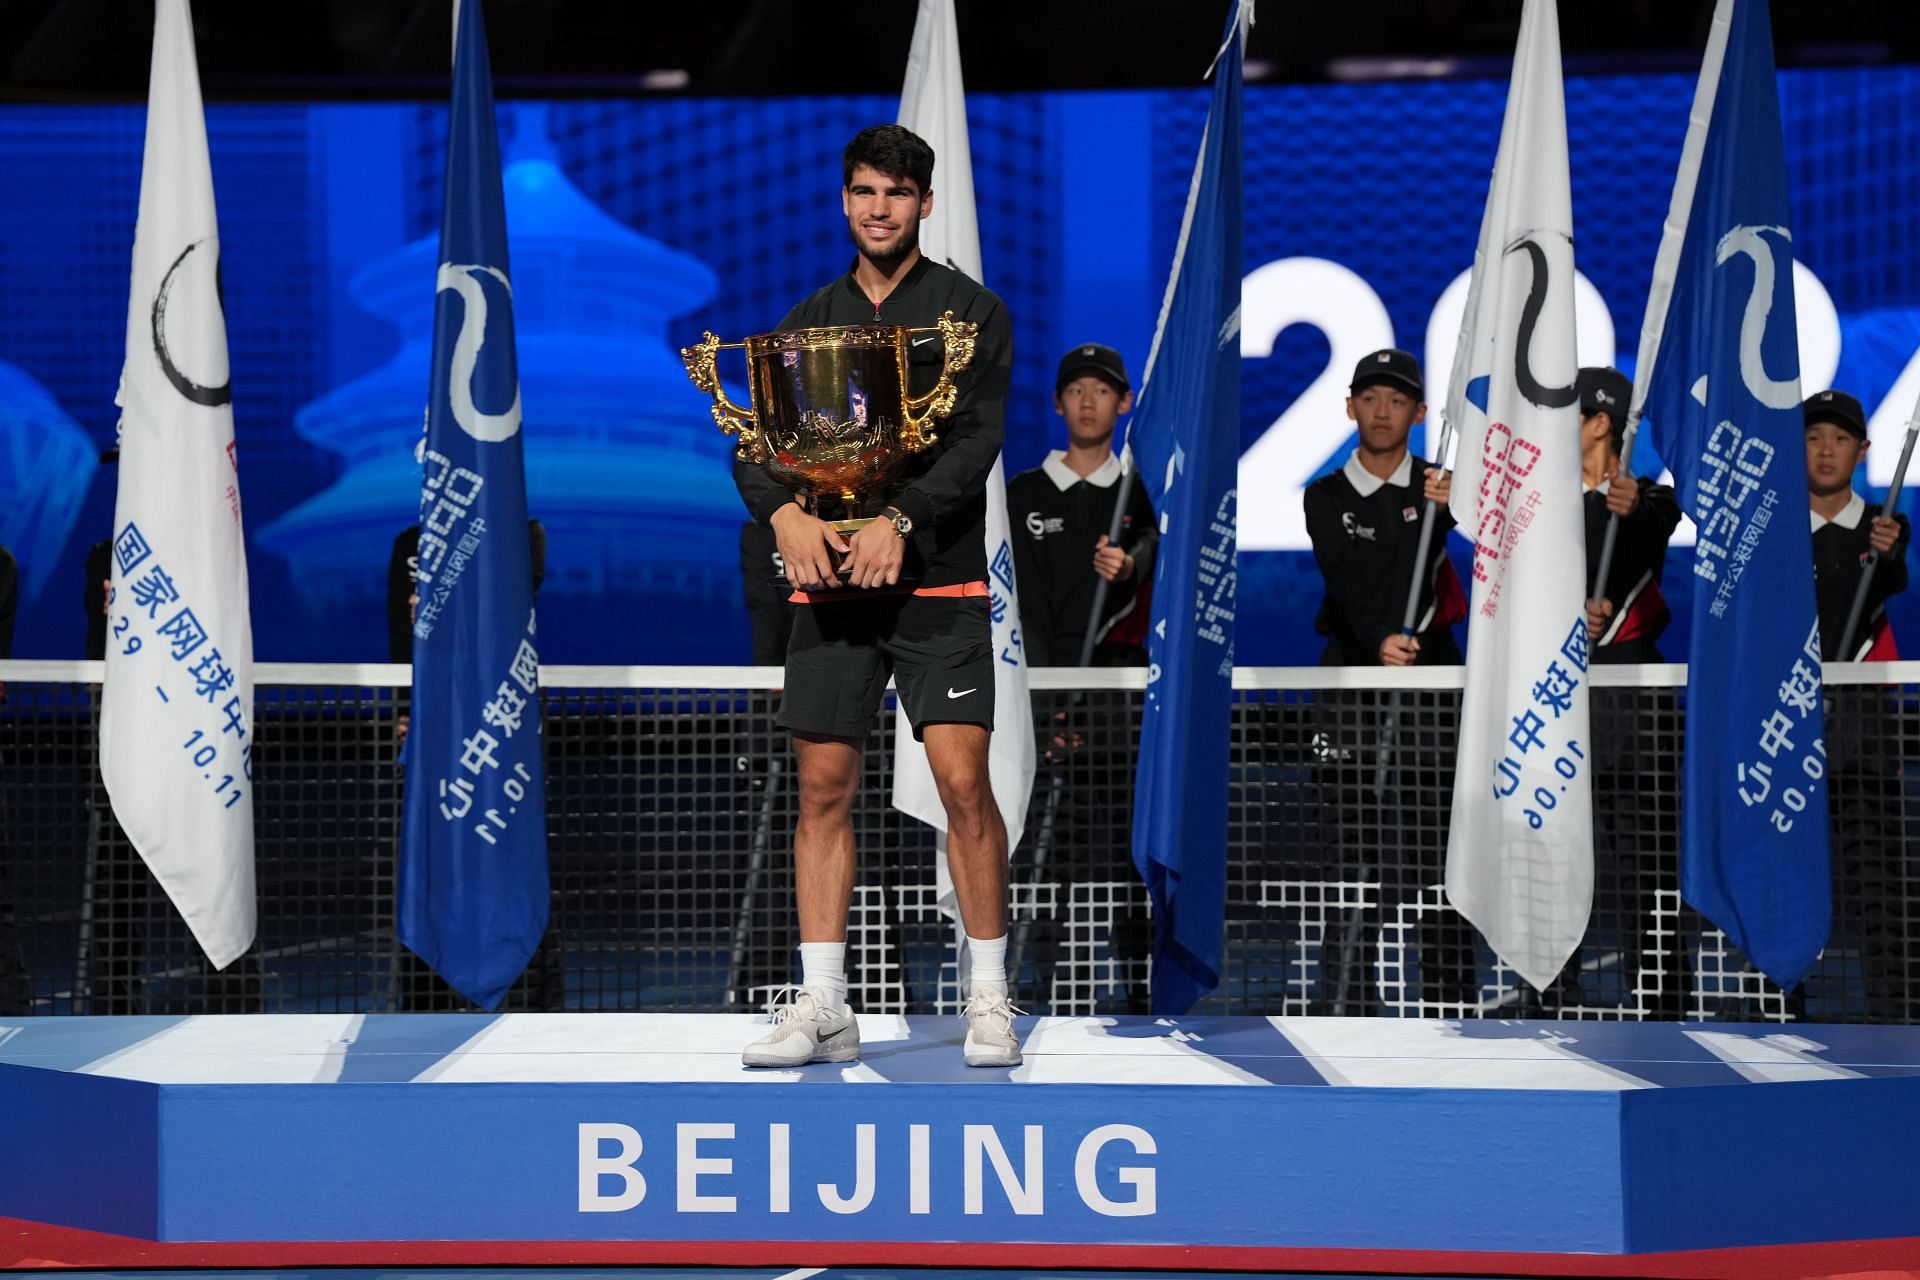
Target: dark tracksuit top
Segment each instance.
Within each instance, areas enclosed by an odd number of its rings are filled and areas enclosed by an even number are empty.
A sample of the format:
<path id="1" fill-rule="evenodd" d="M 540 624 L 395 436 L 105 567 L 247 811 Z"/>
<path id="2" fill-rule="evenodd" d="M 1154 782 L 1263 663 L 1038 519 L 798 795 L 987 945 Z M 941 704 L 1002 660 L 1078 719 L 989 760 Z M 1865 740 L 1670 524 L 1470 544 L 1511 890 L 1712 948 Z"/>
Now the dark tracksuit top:
<path id="1" fill-rule="evenodd" d="M 1855 494 L 1847 506 L 1831 521 L 1811 515 L 1816 595 L 1823 661 L 1843 660 L 1839 648 L 1852 602 L 1870 553 L 1871 522 L 1883 509 Z M 1896 517 L 1901 527 L 1893 552 L 1882 558 L 1874 575 L 1851 654 L 1843 655 L 1846 660 L 1883 660 L 1897 656 L 1885 611 L 1886 600 L 1906 589 L 1908 582 L 1906 554 L 1911 534 L 1905 517 Z"/>
<path id="2" fill-rule="evenodd" d="M 1409 455 L 1390 481 L 1381 481 L 1360 467 L 1357 451 L 1340 470 L 1315 481 L 1306 491 L 1304 501 L 1307 530 L 1327 590 L 1315 621 L 1315 630 L 1328 639 L 1321 665 L 1380 665 L 1379 646 L 1387 637 L 1400 633 L 1409 586 L 1412 582 L 1425 501 L 1423 489 L 1428 463 Z M 1456 665 L 1462 659 L 1449 627 L 1465 615 L 1465 597 L 1445 553 L 1446 535 L 1455 524 L 1444 504 L 1436 512 L 1435 534 L 1424 571 L 1416 619 L 1417 665 Z"/>
<path id="3" fill-rule="evenodd" d="M 1085 480 L 1066 465 L 1064 452 L 1054 451 L 1040 467 L 1018 474 L 1007 483 L 1008 507 L 1016 570 L 1024 651 L 1031 666 L 1077 666 L 1100 579 L 1092 564 L 1095 545 L 1109 532 L 1123 469 L 1113 456 Z M 1128 487 L 1128 502 L 1118 546 L 1135 560 L 1132 578 L 1109 584 L 1094 665 L 1144 665 L 1145 616 L 1159 535 L 1150 501 L 1137 475 Z"/>
<path id="4" fill-rule="evenodd" d="M 1606 631 L 1593 647 L 1592 660 L 1595 664 L 1648 663 L 1664 661 L 1656 643 L 1672 618 L 1660 587 L 1669 540 L 1682 515 L 1672 487 L 1640 478 L 1640 502 L 1631 516 L 1621 518 L 1604 597 L 1615 606 Z M 1605 488 L 1585 489 L 1583 498 L 1586 544 L 1586 590 L 1591 590 L 1610 517 Z"/>
<path id="5" fill-rule="evenodd" d="M 859 287 L 851 270 L 803 300 L 779 324 L 781 330 L 838 325 L 892 324 L 918 328 L 933 326 L 944 312 L 979 325 L 973 361 L 955 377 L 959 391 L 953 414 L 933 426 L 938 443 L 910 459 L 887 499 L 913 521 L 914 530 L 905 553 L 903 580 L 928 589 L 983 581 L 988 577 L 985 550 L 986 483 L 1001 450 L 1012 360 L 1012 329 L 1005 306 L 996 295 L 958 271 L 922 257 L 876 308 Z M 735 482 L 752 517 L 764 525 L 795 496 L 754 463 L 735 461 Z M 935 333 L 909 345 L 909 392 L 919 396 L 933 390 L 943 366 L 944 344 Z"/>

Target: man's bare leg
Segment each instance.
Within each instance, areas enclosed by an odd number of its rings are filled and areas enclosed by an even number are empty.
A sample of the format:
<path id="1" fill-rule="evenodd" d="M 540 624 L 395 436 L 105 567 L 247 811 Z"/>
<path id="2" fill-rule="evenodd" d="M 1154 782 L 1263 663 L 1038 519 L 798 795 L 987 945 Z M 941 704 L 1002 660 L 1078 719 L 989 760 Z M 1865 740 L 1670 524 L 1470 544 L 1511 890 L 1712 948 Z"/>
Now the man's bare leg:
<path id="1" fill-rule="evenodd" d="M 948 818 L 948 860 L 969 944 L 971 963 L 964 1056 L 970 1066 L 1007 1067 L 1019 1065 L 1023 1058 L 1013 1028 L 1006 969 L 1007 895 L 1007 833 L 991 788 L 989 765 L 990 732 L 981 725 L 935 724 L 923 731 L 928 760 Z"/>
<path id="2" fill-rule="evenodd" d="M 774 1030 L 747 1046 L 742 1058 L 746 1066 L 787 1067 L 822 1061 L 847 1062 L 859 1057 L 859 1028 L 846 1002 L 845 941 L 855 862 L 851 808 L 863 753 L 859 741 L 795 732 L 794 747 L 798 765 L 800 812 L 795 834 L 796 890 L 801 936 L 802 986 L 791 1002 L 776 1006 Z"/>
<path id="3" fill-rule="evenodd" d="M 793 742 L 798 768 L 800 812 L 795 834 L 796 886 L 800 932 L 802 943 L 844 943 L 855 869 L 855 856 L 851 810 L 862 763 L 862 747 L 856 740 L 794 732 Z"/>
<path id="4" fill-rule="evenodd" d="M 929 764 L 948 819 L 948 858 L 963 921 L 970 938 L 1002 938 L 1007 925 L 1007 832 L 992 793 L 988 760 L 989 732 L 984 726 L 965 724 L 933 724 L 924 729 L 924 742 Z"/>

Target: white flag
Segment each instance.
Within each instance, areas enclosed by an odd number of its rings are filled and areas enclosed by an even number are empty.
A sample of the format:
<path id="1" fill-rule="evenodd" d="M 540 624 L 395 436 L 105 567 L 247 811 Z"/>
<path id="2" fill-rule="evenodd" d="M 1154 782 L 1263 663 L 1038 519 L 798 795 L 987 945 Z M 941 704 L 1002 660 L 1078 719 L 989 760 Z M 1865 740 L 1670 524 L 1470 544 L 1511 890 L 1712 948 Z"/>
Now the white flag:
<path id="1" fill-rule="evenodd" d="M 1446 874 L 1451 904 L 1486 936 L 1497 954 L 1537 989 L 1549 985 L 1578 946 L 1587 926 L 1592 894 L 1592 808 L 1584 591 L 1585 561 L 1577 399 L 1571 199 L 1557 18 L 1553 0 L 1526 0 L 1493 179 L 1480 234 L 1446 412 L 1461 434 L 1450 505 L 1461 530 L 1475 545 L 1470 630 Z"/>
<path id="2" fill-rule="evenodd" d="M 147 123 L 121 388 L 120 450 L 101 732 L 101 769 L 114 814 L 216 968 L 224 968 L 252 945 L 256 922 L 252 787 L 252 641 L 212 180 L 188 0 L 157 0 Z"/>
<path id="3" fill-rule="evenodd" d="M 921 226 L 921 253 L 981 282 L 982 268 L 953 0 L 920 0 L 898 121 L 928 142 L 935 154 L 935 211 Z M 986 550 L 992 606 L 994 650 L 1000 660 L 995 669 L 995 721 L 989 760 L 992 790 L 1006 826 L 1010 851 L 1022 838 L 1035 769 L 1033 722 L 1024 654 L 1018 638 L 1018 610 L 1002 462 L 997 460 L 987 483 Z M 896 713 L 893 805 L 939 831 L 938 888 L 941 909 L 951 917 L 958 915 L 945 854 L 946 818 L 922 744 L 914 739 L 903 706 Z"/>

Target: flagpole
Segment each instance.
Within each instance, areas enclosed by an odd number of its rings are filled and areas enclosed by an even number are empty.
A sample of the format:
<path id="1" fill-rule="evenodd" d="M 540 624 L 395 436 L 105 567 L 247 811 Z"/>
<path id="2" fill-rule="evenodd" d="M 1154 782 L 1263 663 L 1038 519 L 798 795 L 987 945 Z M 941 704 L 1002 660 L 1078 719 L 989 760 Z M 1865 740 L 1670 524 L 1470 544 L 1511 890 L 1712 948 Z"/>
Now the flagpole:
<path id="1" fill-rule="evenodd" d="M 1863 615 L 1871 584 L 1881 557 L 1879 551 L 1872 551 L 1854 595 L 1842 634 L 1840 646 L 1836 649 L 1836 660 L 1845 661 L 1849 659 Z M 1894 517 L 1916 440 L 1920 435 L 1920 400 L 1916 400 L 1915 407 L 1908 423 L 1902 449 L 1882 511 L 1885 516 Z"/>
<path id="2" fill-rule="evenodd" d="M 1610 573 L 1621 518 L 1618 513 L 1610 513 L 1604 534 L 1601 551 L 1588 600 L 1596 603 L 1604 599 L 1604 586 Z M 1631 459 L 1638 432 L 1641 411 L 1637 404 L 1629 410 L 1627 424 L 1623 433 L 1619 470 L 1624 475 Z M 1645 393 L 1636 387 L 1636 401 Z"/>
<path id="3" fill-rule="evenodd" d="M 1425 504 L 1417 551 L 1400 633 L 1403 638 L 1411 638 L 1415 635 L 1418 606 L 1423 582 L 1426 575 L 1426 564 L 1432 545 L 1438 503 L 1429 497 Z M 1434 465 L 1443 469 L 1452 441 L 1452 423 L 1450 415 L 1443 412 L 1441 430 Z"/>
<path id="4" fill-rule="evenodd" d="M 1658 250 L 1636 358 L 1633 387 L 1622 443 L 1621 470 L 1630 465 L 1665 327 L 1695 193 L 1731 27 L 1734 0 L 1717 0 L 1711 24 L 1668 210 Z M 1602 601 L 1618 535 L 1619 516 L 1609 517 L 1589 600 Z"/>
<path id="5" fill-rule="evenodd" d="M 1093 653 L 1099 637 L 1099 625 L 1109 592 L 1110 581 L 1102 575 L 1096 584 L 1092 607 L 1076 665 L 1083 668 L 1091 666 Z M 1134 477 L 1134 468 L 1123 444 L 1122 455 L 1123 467 L 1117 490 L 1116 501 L 1107 536 L 1109 546 L 1118 547 Z"/>
<path id="6" fill-rule="evenodd" d="M 1831 934 L 1832 865 L 1826 789 L 1769 793 L 1757 785 L 1771 766 L 1753 763 L 1754 752 L 1817 776 L 1826 717 L 1820 695 L 1818 610 L 1808 535 L 1797 514 L 1808 490 L 1796 453 L 1804 433 L 1791 326 L 1781 325 L 1770 342 L 1747 315 L 1755 292 L 1738 274 L 1716 270 L 1738 228 L 1766 229 L 1769 239 L 1737 250 L 1772 270 L 1777 286 L 1789 285 L 1791 201 L 1767 0 L 1718 0 L 1654 274 L 1648 319 L 1658 312 L 1664 329 L 1643 331 L 1632 407 L 1640 409 L 1702 530 L 1690 580 L 1695 609 L 1689 650 L 1680 861 L 1680 895 L 1771 980 L 1789 990 L 1808 974 Z M 1767 462 L 1755 464 L 1782 501 L 1771 524 L 1757 524 L 1758 511 L 1737 512 L 1707 476 L 1709 442 L 1728 418 L 1739 422 L 1743 441 L 1766 448 Z M 1763 389 L 1735 370 L 1756 344 L 1788 379 Z M 1789 292 L 1775 299 L 1774 320 L 1793 314 Z M 1743 565 L 1734 560 L 1736 542 L 1754 551 Z M 1773 735 L 1790 724 L 1794 741 Z"/>

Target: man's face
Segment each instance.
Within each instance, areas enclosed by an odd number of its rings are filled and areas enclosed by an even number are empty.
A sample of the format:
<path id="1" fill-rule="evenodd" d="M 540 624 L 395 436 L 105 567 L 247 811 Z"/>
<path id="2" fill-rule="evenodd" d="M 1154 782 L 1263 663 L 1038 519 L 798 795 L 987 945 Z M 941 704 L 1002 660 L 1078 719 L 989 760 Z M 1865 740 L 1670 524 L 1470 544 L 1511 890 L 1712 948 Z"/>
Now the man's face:
<path id="1" fill-rule="evenodd" d="M 1805 435 L 1809 489 L 1814 496 L 1830 496 L 1851 488 L 1854 471 L 1867 450 L 1867 443 L 1832 422 L 1817 422 L 1807 427 Z"/>
<path id="2" fill-rule="evenodd" d="M 1056 410 L 1065 420 L 1073 443 L 1081 445 L 1097 444 L 1111 438 L 1118 418 L 1131 409 L 1132 393 L 1122 393 L 1098 375 L 1086 374 L 1070 382 L 1060 389 L 1055 398 Z"/>
<path id="3" fill-rule="evenodd" d="M 856 168 L 848 185 L 843 188 L 843 207 L 856 248 L 864 257 L 883 267 L 898 263 L 918 247 L 918 222 L 931 214 L 932 192 L 922 193 L 912 179 L 891 177 L 863 164 Z"/>
<path id="4" fill-rule="evenodd" d="M 1370 452 L 1391 452 L 1405 447 L 1413 424 L 1424 420 L 1426 406 L 1404 389 L 1391 384 L 1375 384 L 1351 395 L 1347 401 L 1348 416 L 1357 424 L 1362 448 Z"/>
<path id="5" fill-rule="evenodd" d="M 1583 445 L 1591 445 L 1611 440 L 1611 414 L 1603 411 L 1590 414 L 1582 414 L 1580 421 L 1580 434 Z"/>

